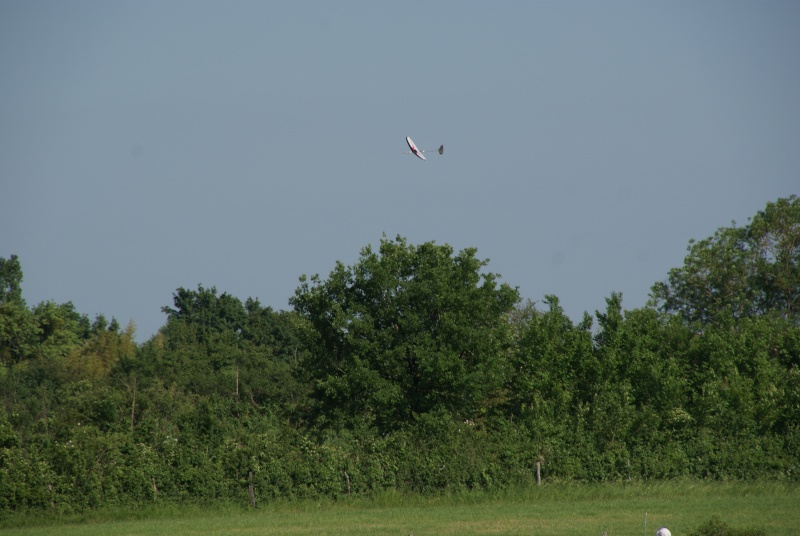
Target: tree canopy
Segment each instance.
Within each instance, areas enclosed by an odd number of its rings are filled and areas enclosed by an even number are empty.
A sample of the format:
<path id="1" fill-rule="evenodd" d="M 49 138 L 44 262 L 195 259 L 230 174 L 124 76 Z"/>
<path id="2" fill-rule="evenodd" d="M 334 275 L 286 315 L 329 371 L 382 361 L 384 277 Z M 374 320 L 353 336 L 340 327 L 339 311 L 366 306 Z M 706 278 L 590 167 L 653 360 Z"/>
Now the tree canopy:
<path id="1" fill-rule="evenodd" d="M 800 323 L 800 198 L 793 196 L 766 204 L 766 208 L 760 211 L 743 227 L 732 226 L 718 229 L 712 237 L 698 241 L 690 241 L 683 267 L 670 269 L 667 281 L 654 284 L 651 295 L 656 306 L 667 312 L 682 315 L 687 321 L 704 323 L 711 322 L 725 315 L 741 318 L 770 314 L 776 314 Z"/>
<path id="2" fill-rule="evenodd" d="M 325 282 L 316 276 L 304 281 L 290 302 L 311 326 L 313 348 L 306 365 L 314 380 L 319 412 L 338 427 L 355 417 L 386 430 L 413 419 L 418 415 L 440 409 L 467 420 L 490 404 L 501 387 L 507 364 L 508 333 L 506 316 L 520 299 L 517 290 L 499 282 L 497 274 L 480 272 L 488 262 L 476 259 L 476 249 L 466 249 L 455 255 L 452 246 L 430 242 L 415 246 L 398 236 L 394 241 L 383 239 L 377 252 L 368 247 L 363 249 L 358 263 L 349 268 L 339 262 Z"/>
<path id="3" fill-rule="evenodd" d="M 11 255 L 9 259 L 0 258 L 0 304 L 14 303 L 18 303 L 22 302 L 21 284 L 23 277 L 22 269 L 17 255 Z"/>
<path id="4" fill-rule="evenodd" d="M 22 292 L 22 267 L 16 256 L 0 260 L 0 515 L 25 509 L 70 512 L 106 506 L 220 500 L 253 504 L 254 500 L 333 497 L 387 490 L 439 493 L 477 489 L 499 490 L 532 482 L 538 466 L 548 481 L 589 481 L 680 478 L 800 480 L 800 326 L 798 322 L 800 203 L 795 196 L 769 203 L 743 227 L 720 228 L 711 238 L 691 243 L 684 264 L 655 286 L 648 306 L 626 311 L 621 293 L 610 293 L 604 308 L 573 323 L 554 295 L 521 304 L 518 290 L 501 281 L 472 247 L 461 251 L 431 242 L 415 245 L 400 237 L 363 248 L 352 267 L 337 261 L 327 278 L 302 276 L 286 311 L 276 311 L 251 298 L 243 301 L 213 287 L 177 288 L 160 332 L 142 344 L 134 344 L 134 326 L 79 313 L 71 302 L 26 305 Z"/>

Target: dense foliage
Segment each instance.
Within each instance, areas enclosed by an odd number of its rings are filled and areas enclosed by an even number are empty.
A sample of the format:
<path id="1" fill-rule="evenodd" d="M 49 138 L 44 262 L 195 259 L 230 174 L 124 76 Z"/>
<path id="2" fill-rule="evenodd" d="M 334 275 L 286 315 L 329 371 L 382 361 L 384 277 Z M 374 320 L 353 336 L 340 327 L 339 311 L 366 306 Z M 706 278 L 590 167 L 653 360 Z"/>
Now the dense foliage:
<path id="1" fill-rule="evenodd" d="M 287 311 L 276 311 L 249 298 L 245 302 L 213 288 L 177 289 L 160 333 L 141 345 L 134 343 L 134 327 L 78 313 L 71 303 L 27 305 L 22 292 L 23 269 L 17 256 L 0 260 L 0 513 L 36 508 L 63 511 L 156 501 L 225 500 L 256 503 L 278 497 L 338 496 L 390 489 L 431 493 L 479 488 L 496 489 L 534 481 L 538 464 L 545 479 L 590 481 L 683 478 L 800 480 L 800 200 L 793 196 L 770 204 L 744 227 L 721 229 L 710 239 L 691 243 L 685 264 L 654 285 L 651 305 L 626 312 L 619 294 L 608 296 L 605 309 L 574 323 L 551 295 L 540 304 L 522 303 L 517 291 L 487 271 L 473 248 L 456 253 L 450 246 L 383 239 L 377 251 L 367 246 L 353 267 L 338 263 L 328 277 L 303 277 Z"/>

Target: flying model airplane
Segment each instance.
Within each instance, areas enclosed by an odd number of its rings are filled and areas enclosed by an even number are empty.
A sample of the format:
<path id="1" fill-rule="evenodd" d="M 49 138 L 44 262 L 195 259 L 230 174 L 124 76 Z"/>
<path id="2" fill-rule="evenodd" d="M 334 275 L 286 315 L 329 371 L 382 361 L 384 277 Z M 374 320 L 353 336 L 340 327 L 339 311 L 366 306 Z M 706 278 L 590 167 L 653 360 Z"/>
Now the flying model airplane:
<path id="1" fill-rule="evenodd" d="M 406 137 L 407 144 L 411 150 L 410 152 L 406 152 L 405 154 L 413 154 L 423 160 L 427 160 L 426 159 L 423 153 L 432 151 L 428 150 L 421 150 L 417 148 L 413 141 L 410 137 Z M 441 156 L 443 153 L 443 144 L 438 148 L 438 152 Z"/>

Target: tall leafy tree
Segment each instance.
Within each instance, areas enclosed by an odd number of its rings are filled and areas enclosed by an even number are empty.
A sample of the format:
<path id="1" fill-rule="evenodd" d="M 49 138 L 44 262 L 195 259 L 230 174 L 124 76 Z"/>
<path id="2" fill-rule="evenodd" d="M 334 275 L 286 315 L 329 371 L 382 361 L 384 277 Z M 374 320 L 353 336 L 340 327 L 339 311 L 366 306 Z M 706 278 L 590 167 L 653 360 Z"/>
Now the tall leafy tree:
<path id="1" fill-rule="evenodd" d="M 653 285 L 651 294 L 652 303 L 668 313 L 680 313 L 687 321 L 706 323 L 728 316 L 738 319 L 769 314 L 775 314 L 800 322 L 800 198 L 793 196 L 766 204 L 766 208 L 754 216 L 745 227 L 732 226 L 718 229 L 712 238 L 690 243 L 683 267 L 671 269 L 667 280 Z"/>
<path id="2" fill-rule="evenodd" d="M 23 277 L 21 265 L 16 255 L 11 255 L 10 259 L 0 258 L 0 304 L 15 303 L 22 303 L 21 284 Z"/>
<path id="3" fill-rule="evenodd" d="M 358 421 L 384 429 L 394 428 L 434 410 L 445 411 L 462 419 L 473 418 L 499 394 L 507 367 L 508 323 L 506 317 L 520 299 L 517 290 L 499 282 L 497 274 L 480 272 L 489 262 L 476 258 L 476 249 L 468 248 L 454 255 L 453 247 L 430 242 L 415 246 L 398 236 L 393 242 L 384 237 L 377 252 L 369 246 L 362 249 L 359 261 L 349 268 L 339 261 L 325 282 L 316 275 L 309 280 L 304 277 L 290 302 L 306 320 L 314 346 L 312 354 L 305 362 L 306 369 L 315 382 L 315 392 L 321 414 L 332 426 L 349 426 Z"/>
<path id="4" fill-rule="evenodd" d="M 155 338 L 143 347 L 139 366 L 157 367 L 159 376 L 164 380 L 182 385 L 197 393 L 214 394 L 227 398 L 249 401 L 255 405 L 270 404 L 286 407 L 297 405 L 304 396 L 304 389 L 293 374 L 298 358 L 302 353 L 295 325 L 299 319 L 296 313 L 274 311 L 249 298 L 244 304 L 237 298 L 226 293 L 218 294 L 216 287 L 206 288 L 201 285 L 196 290 L 178 289 L 173 295 L 174 307 L 166 307 L 162 309 L 168 316 L 166 325 Z"/>
<path id="5" fill-rule="evenodd" d="M 28 356 L 38 336 L 39 329 L 31 313 L 22 298 L 21 287 L 23 276 L 21 265 L 16 255 L 12 255 L 9 259 L 0 257 L 0 363 L 19 362 Z"/>
<path id="6" fill-rule="evenodd" d="M 763 307 L 778 312 L 786 318 L 800 319 L 800 198 L 793 196 L 767 204 L 765 209 L 756 214 L 747 228 L 747 243 L 757 253 L 756 258 L 754 279 L 762 293 Z"/>
<path id="7" fill-rule="evenodd" d="M 77 349 L 70 354 L 67 361 L 68 369 L 74 374 L 76 379 L 87 378 L 96 380 L 108 376 L 113 366 L 121 360 L 129 360 L 134 358 L 136 349 L 134 341 L 135 327 L 132 321 L 124 331 L 120 331 L 118 322 L 113 318 L 110 325 L 102 315 L 98 315 L 92 325 L 90 337 Z"/>
<path id="8" fill-rule="evenodd" d="M 240 334 L 246 323 L 247 314 L 244 307 L 239 299 L 226 293 L 218 295 L 215 286 L 208 289 L 199 284 L 197 291 L 180 288 L 173 294 L 174 308 L 163 307 L 162 311 L 168 315 L 168 327 L 173 323 L 177 322 L 191 328 L 194 332 L 199 342 L 208 343 L 223 334 Z"/>
<path id="9" fill-rule="evenodd" d="M 60 304 L 53 302 L 42 302 L 31 309 L 38 328 L 39 343 L 34 352 L 35 356 L 48 358 L 57 357 L 66 357 L 91 336 L 91 322 L 87 316 L 78 312 L 72 302 Z"/>
<path id="10" fill-rule="evenodd" d="M 538 311 L 531 302 L 516 311 L 512 318 L 512 324 L 516 331 L 513 368 L 508 377 L 509 385 L 508 409 L 518 422 L 523 422 L 530 429 L 536 454 L 548 459 L 562 448 L 563 444 L 570 441 L 570 432 L 575 428 L 573 420 L 574 407 L 580 396 L 578 383 L 587 381 L 584 364 L 594 362 L 591 332 L 591 318 L 586 315 L 581 323 L 576 327 L 565 313 L 556 296 L 549 295 L 545 297 L 546 311 Z"/>

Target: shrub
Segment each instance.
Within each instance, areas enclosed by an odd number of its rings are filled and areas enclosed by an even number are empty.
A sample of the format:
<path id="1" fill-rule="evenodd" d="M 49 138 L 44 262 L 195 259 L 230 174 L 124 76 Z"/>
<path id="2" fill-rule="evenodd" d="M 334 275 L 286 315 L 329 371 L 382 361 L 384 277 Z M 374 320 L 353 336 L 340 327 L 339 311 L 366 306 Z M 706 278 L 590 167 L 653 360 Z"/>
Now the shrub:
<path id="1" fill-rule="evenodd" d="M 713 516 L 710 520 L 699 526 L 695 531 L 690 532 L 689 536 L 766 536 L 767 532 L 763 529 L 754 527 L 739 529 L 733 528 L 721 520 L 717 516 Z"/>

